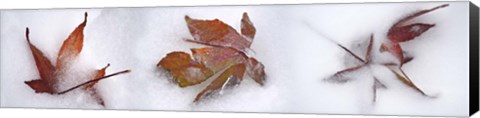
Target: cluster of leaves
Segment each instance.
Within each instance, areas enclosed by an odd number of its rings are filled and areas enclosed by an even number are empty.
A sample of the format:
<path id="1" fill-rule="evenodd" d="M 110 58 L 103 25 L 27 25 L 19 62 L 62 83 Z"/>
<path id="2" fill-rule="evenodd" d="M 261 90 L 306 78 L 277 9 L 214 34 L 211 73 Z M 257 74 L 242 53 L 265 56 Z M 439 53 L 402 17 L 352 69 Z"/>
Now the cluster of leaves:
<path id="1" fill-rule="evenodd" d="M 176 51 L 169 53 L 165 57 L 161 59 L 157 66 L 166 70 L 173 76 L 173 80 L 181 87 L 185 87 L 199 84 L 220 72 L 222 73 L 214 79 L 210 84 L 199 93 L 194 100 L 194 103 L 213 93 L 220 92 L 226 88 L 238 85 L 242 80 L 245 73 L 253 79 L 257 83 L 263 86 L 265 79 L 264 65 L 259 62 L 255 58 L 247 56 L 245 52 L 250 50 L 250 47 L 256 32 L 256 30 L 246 13 L 244 13 L 241 22 L 241 35 L 232 27 L 217 19 L 211 20 L 203 20 L 193 19 L 188 16 L 184 17 L 190 32 L 194 39 L 186 39 L 186 41 L 208 46 L 210 47 L 198 48 L 192 48 L 191 50 L 193 58 L 187 52 Z"/>
<path id="2" fill-rule="evenodd" d="M 105 70 L 111 65 L 109 64 L 103 68 L 93 71 L 95 76 L 88 81 L 80 84 L 69 89 L 61 91 L 58 88 L 60 82 L 59 77 L 64 69 L 71 63 L 71 60 L 78 56 L 82 49 L 83 45 L 83 37 L 84 39 L 83 31 L 85 27 L 87 22 L 87 18 L 88 14 L 85 13 L 84 21 L 79 25 L 76 28 L 68 37 L 63 43 L 58 54 L 55 65 L 54 66 L 46 56 L 35 46 L 30 42 L 29 31 L 28 26 L 26 29 L 26 39 L 30 48 L 35 61 L 36 66 L 41 78 L 24 82 L 30 87 L 37 93 L 46 93 L 54 95 L 59 95 L 64 94 L 78 88 L 83 87 L 83 90 L 90 92 L 91 94 L 96 100 L 100 105 L 104 106 L 104 102 L 102 98 L 98 93 L 96 89 L 96 83 L 101 80 L 116 75 L 130 72 L 130 70 L 126 70 L 105 76 Z"/>
<path id="3" fill-rule="evenodd" d="M 435 10 L 438 9 L 443 8 L 448 6 L 448 4 L 444 4 L 430 9 L 418 11 L 401 19 L 392 26 L 387 33 L 388 41 L 382 44 L 380 48 L 380 52 L 384 52 L 387 51 L 393 55 L 398 59 L 398 63 L 376 63 L 372 61 L 371 55 L 374 41 L 373 34 L 370 37 L 368 44 L 365 58 L 363 59 L 359 56 L 347 48 L 337 43 L 337 45 L 343 49 L 347 52 L 357 60 L 361 62 L 360 65 L 345 69 L 337 72 L 325 80 L 332 82 L 344 83 L 350 80 L 344 76 L 354 72 L 374 64 L 386 66 L 391 72 L 395 74 L 396 78 L 398 79 L 408 86 L 412 88 L 422 95 L 429 97 L 433 97 L 428 95 L 415 85 L 411 79 L 407 75 L 402 68 L 403 65 L 413 60 L 413 57 L 404 56 L 405 54 L 400 45 L 400 43 L 412 40 L 419 36 L 436 25 L 432 24 L 420 23 L 406 24 L 410 21 L 415 18 Z M 382 83 L 373 75 L 374 82 L 372 87 L 373 95 L 373 102 L 377 101 L 376 100 L 376 90 L 380 88 L 386 88 L 386 86 Z M 397 72 L 397 70 L 401 72 Z"/>

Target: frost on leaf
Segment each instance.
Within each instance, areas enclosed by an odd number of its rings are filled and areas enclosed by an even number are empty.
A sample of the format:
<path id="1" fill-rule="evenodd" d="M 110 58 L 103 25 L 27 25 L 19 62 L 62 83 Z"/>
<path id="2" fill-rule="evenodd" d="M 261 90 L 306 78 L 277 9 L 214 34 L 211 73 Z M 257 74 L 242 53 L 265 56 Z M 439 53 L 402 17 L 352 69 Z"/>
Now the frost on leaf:
<path id="1" fill-rule="evenodd" d="M 201 83 L 214 74 L 211 70 L 207 68 L 202 64 L 193 60 L 189 54 L 184 52 L 172 52 L 168 54 L 167 55 L 167 56 L 161 60 L 157 66 L 158 66 L 162 67 L 170 72 L 173 76 L 173 77 L 180 87 L 184 87 Z"/>
<path id="2" fill-rule="evenodd" d="M 26 81 L 24 82 L 36 92 L 34 93 L 45 93 L 57 95 L 65 94 L 65 93 L 83 86 L 85 91 L 89 91 L 96 100 L 100 105 L 104 106 L 104 102 L 100 95 L 97 92 L 95 85 L 98 81 L 112 76 L 129 72 L 129 70 L 119 72 L 109 75 L 105 76 L 105 72 L 109 64 L 105 67 L 99 70 L 94 71 L 93 75 L 96 75 L 91 80 L 70 88 L 66 90 L 58 90 L 57 86 L 60 82 L 59 83 L 58 77 L 61 73 L 61 72 L 65 67 L 72 59 L 76 58 L 81 51 L 83 46 L 83 31 L 86 25 L 87 21 L 87 13 L 85 13 L 84 21 L 78 26 L 74 30 L 63 43 L 61 47 L 56 61 L 56 65 L 53 65 L 48 58 L 44 56 L 43 52 L 42 52 L 35 46 L 31 42 L 29 35 L 29 28 L 26 28 L 26 39 L 31 50 L 38 71 L 41 79 Z M 78 73 L 81 74 L 86 74 L 84 73 Z"/>
<path id="3" fill-rule="evenodd" d="M 226 70 L 219 76 L 214 80 L 203 90 L 197 95 L 194 101 L 195 102 L 199 101 L 202 97 L 206 96 L 214 92 L 215 91 L 219 91 L 224 90 L 225 87 L 230 87 L 239 84 L 242 79 L 246 69 L 246 67 L 245 63 L 241 63 L 231 66 Z"/>
<path id="4" fill-rule="evenodd" d="M 441 8 L 447 7 L 449 4 L 445 4 L 426 10 L 421 10 L 403 18 L 397 22 L 391 27 L 387 33 L 388 40 L 387 43 L 383 43 L 380 48 L 380 52 L 388 51 L 396 57 L 399 61 L 399 63 L 383 63 L 372 61 L 372 54 L 373 42 L 374 38 L 372 33 L 365 52 L 366 56 L 362 58 L 349 49 L 337 43 L 336 44 L 357 60 L 361 62 L 361 64 L 341 70 L 337 72 L 331 76 L 325 79 L 325 80 L 329 82 L 344 83 L 350 81 L 351 79 L 344 76 L 357 71 L 363 68 L 367 68 L 368 70 L 370 65 L 381 65 L 387 67 L 395 76 L 399 80 L 407 86 L 413 89 L 417 92 L 424 96 L 431 97 L 415 85 L 413 81 L 409 78 L 402 68 L 403 64 L 407 64 L 409 62 L 413 60 L 413 57 L 405 56 L 400 43 L 412 40 L 416 37 L 419 36 L 431 28 L 435 26 L 434 24 L 416 23 L 410 24 L 405 24 L 409 21 L 417 17 L 435 10 Z M 367 72 L 374 76 L 372 77 L 374 83 L 372 84 L 373 100 L 373 104 L 376 100 L 376 93 L 377 89 L 382 88 L 387 88 L 386 84 L 385 86 L 370 70 Z M 367 78 L 357 78 L 360 79 L 369 79 Z"/>
<path id="5" fill-rule="evenodd" d="M 160 61 L 157 66 L 166 70 L 173 76 L 173 80 L 181 87 L 184 87 L 198 84 L 208 79 L 214 75 L 220 73 L 207 87 L 198 94 L 194 100 L 194 102 L 198 102 L 203 98 L 214 93 L 220 92 L 229 87 L 239 84 L 243 78 L 243 75 L 246 73 L 256 82 L 261 85 L 264 85 L 265 78 L 264 65 L 252 57 L 247 56 L 244 51 L 249 50 L 256 32 L 256 30 L 249 18 L 247 13 L 244 13 L 241 22 L 241 34 L 240 34 L 230 26 L 217 19 L 211 20 L 203 20 L 193 19 L 188 16 L 184 17 L 190 32 L 194 39 L 187 39 L 186 41 L 205 45 L 210 47 L 196 48 L 191 48 L 192 56 L 188 53 L 175 51 L 168 54 L 163 58 Z"/>

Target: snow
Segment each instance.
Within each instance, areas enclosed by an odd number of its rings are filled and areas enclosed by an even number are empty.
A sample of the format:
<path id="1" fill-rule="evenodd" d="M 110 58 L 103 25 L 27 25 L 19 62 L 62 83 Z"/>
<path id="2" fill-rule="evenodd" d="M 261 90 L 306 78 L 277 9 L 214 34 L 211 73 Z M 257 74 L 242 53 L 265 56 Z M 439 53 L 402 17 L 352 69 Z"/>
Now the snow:
<path id="1" fill-rule="evenodd" d="M 178 7 L 137 8 L 69 9 L 39 10 L 2 10 L 1 15 L 1 85 L 1 107 L 69 108 L 102 108 L 86 93 L 78 90 L 62 95 L 37 94 L 23 82 L 39 78 L 32 56 L 24 37 L 25 27 L 29 27 L 31 40 L 53 62 L 63 41 L 74 28 L 83 21 L 83 12 L 89 12 L 87 25 L 84 32 L 85 36 L 83 50 L 67 72 L 86 77 L 70 76 L 62 77 L 68 83 L 61 89 L 85 81 L 72 78 L 86 78 L 89 70 L 101 68 L 110 63 L 107 74 L 131 68 L 132 73 L 116 76 L 97 83 L 99 92 L 105 101 L 106 109 L 199 111 L 261 112 L 292 113 L 350 114 L 461 116 L 468 115 L 468 2 L 447 2 L 451 5 L 418 18 L 414 22 L 436 23 L 436 26 L 414 40 L 402 44 L 403 49 L 416 58 L 402 67 L 417 85 L 428 94 L 437 95 L 435 99 L 426 98 L 394 78 L 393 74 L 383 66 L 372 65 L 360 70 L 351 77 L 353 81 L 342 84 L 329 83 L 322 80 L 338 71 L 351 66 L 346 61 L 346 53 L 329 39 L 349 47 L 358 41 L 368 39 L 372 32 L 375 38 L 374 49 L 374 61 L 387 61 L 393 58 L 390 54 L 380 54 L 377 50 L 382 42 L 386 40 L 386 32 L 391 25 L 402 17 L 417 10 L 432 8 L 445 2 L 424 2 L 418 3 L 335 4 L 242 6 Z M 248 54 L 265 65 L 267 80 L 265 86 L 260 86 L 247 76 L 238 86 L 222 91 L 222 95 L 210 97 L 197 104 L 192 102 L 198 92 L 208 85 L 212 79 L 198 85 L 182 88 L 171 82 L 171 76 L 155 66 L 167 53 L 174 51 L 184 51 L 190 53 L 190 48 L 198 48 L 206 46 L 185 42 L 183 38 L 192 38 L 184 21 L 185 14 L 196 19 L 219 19 L 230 25 L 239 31 L 242 12 L 247 12 L 252 22 L 257 29 L 257 33 L 251 47 L 253 52 Z M 388 87 L 385 89 L 378 89 L 376 102 L 373 106 L 371 88 L 373 84 L 372 74 Z"/>

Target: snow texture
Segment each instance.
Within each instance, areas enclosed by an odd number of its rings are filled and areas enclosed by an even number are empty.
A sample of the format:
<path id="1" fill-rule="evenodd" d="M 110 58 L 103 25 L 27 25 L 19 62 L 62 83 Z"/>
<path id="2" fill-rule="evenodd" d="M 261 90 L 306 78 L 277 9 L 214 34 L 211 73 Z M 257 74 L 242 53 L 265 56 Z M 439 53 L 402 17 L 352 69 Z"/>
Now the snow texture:
<path id="1" fill-rule="evenodd" d="M 103 67 L 108 63 L 112 64 L 107 70 L 107 74 L 131 68 L 131 73 L 117 76 L 101 81 L 97 84 L 99 92 L 103 96 L 107 109 L 152 110 L 204 111 L 261 112 L 340 114 L 428 115 L 439 116 L 463 116 L 468 114 L 468 2 L 448 2 L 450 6 L 422 16 L 413 21 L 418 22 L 433 23 L 437 25 L 414 40 L 402 44 L 404 50 L 416 58 L 402 67 L 417 85 L 428 94 L 438 96 L 434 99 L 422 96 L 396 79 L 393 73 L 382 66 L 373 65 L 352 75 L 353 81 L 344 84 L 330 83 L 321 80 L 353 64 L 347 64 L 346 52 L 330 41 L 332 40 L 348 47 L 357 41 L 368 39 L 370 34 L 374 34 L 374 57 L 376 61 L 386 61 L 394 59 L 390 54 L 380 54 L 378 50 L 381 42 L 386 41 L 386 33 L 392 24 L 415 10 L 428 9 L 446 2 L 423 2 L 417 3 L 330 4 L 304 5 L 223 6 L 193 7 L 123 8 L 79 9 L 27 10 L 2 10 L 1 18 L 1 107 L 70 108 L 102 108 L 85 92 L 78 90 L 62 95 L 37 94 L 23 82 L 40 78 L 24 35 L 25 27 L 29 27 L 31 40 L 51 61 L 55 61 L 59 49 L 63 41 L 75 27 L 83 21 L 83 12 L 89 12 L 88 22 L 84 32 L 84 48 L 68 72 L 77 75 L 62 77 L 66 81 L 65 89 L 86 80 L 73 78 L 86 78 L 90 70 Z M 171 51 L 185 51 L 190 53 L 189 48 L 198 48 L 206 46 L 185 42 L 182 38 L 192 38 L 184 20 L 185 15 L 198 19 L 219 19 L 230 25 L 239 31 L 242 12 L 247 12 L 258 32 L 250 48 L 255 52 L 250 54 L 265 65 L 267 77 L 266 85 L 262 87 L 247 77 L 236 87 L 222 92 L 222 96 L 213 96 L 197 104 L 192 103 L 194 96 L 209 84 L 212 80 L 191 87 L 181 88 L 169 80 L 169 75 L 155 67 L 159 60 Z M 377 91 L 377 102 L 372 105 L 371 87 L 373 83 L 370 72 L 388 87 Z"/>

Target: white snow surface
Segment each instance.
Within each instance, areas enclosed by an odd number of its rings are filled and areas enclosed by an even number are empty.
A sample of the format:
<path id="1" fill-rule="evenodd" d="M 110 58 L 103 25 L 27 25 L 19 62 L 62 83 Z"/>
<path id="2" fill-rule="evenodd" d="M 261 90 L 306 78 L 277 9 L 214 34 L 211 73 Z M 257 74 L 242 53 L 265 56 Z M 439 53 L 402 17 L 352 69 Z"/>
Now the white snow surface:
<path id="1" fill-rule="evenodd" d="M 102 108 L 86 93 L 80 90 L 76 90 L 64 95 L 37 94 L 23 82 L 39 78 L 36 66 L 25 38 L 25 27 L 29 27 L 31 40 L 53 63 L 63 41 L 75 27 L 83 21 L 83 13 L 88 12 L 88 22 L 84 32 L 85 36 L 83 49 L 69 71 L 74 77 L 68 76 L 64 78 L 67 84 L 66 88 L 85 81 L 84 76 L 93 69 L 98 69 L 110 63 L 107 74 L 131 68 L 132 73 L 115 76 L 99 82 L 97 87 L 105 102 L 105 109 L 202 111 L 261 112 L 343 114 L 421 115 L 436 116 L 468 116 L 468 2 L 423 2 L 419 3 L 332 4 L 299 5 L 229 6 L 134 8 L 64 9 L 42 10 L 4 10 L 1 14 L 1 91 L 1 107 L 70 108 Z M 192 38 L 184 20 L 185 15 L 198 19 L 219 19 L 230 25 L 239 31 L 242 12 L 247 12 L 258 31 L 250 49 L 255 50 L 251 55 L 265 65 L 267 80 L 265 86 L 260 86 L 251 79 L 247 77 L 236 87 L 225 92 L 220 96 L 213 96 L 197 104 L 192 103 L 194 98 L 213 78 L 198 85 L 182 88 L 168 80 L 169 75 L 159 70 L 155 65 L 168 53 L 174 51 L 184 51 L 190 53 L 189 48 L 207 47 L 202 45 L 185 42 L 182 38 Z M 342 84 L 326 82 L 322 80 L 338 71 L 350 66 L 345 58 L 345 52 L 326 38 L 335 41 L 345 46 L 349 46 L 356 41 L 368 39 L 371 33 L 375 36 L 374 50 L 378 49 L 381 42 L 385 41 L 388 28 L 402 17 L 418 10 L 432 8 L 445 3 L 451 4 L 446 8 L 440 9 L 415 19 L 414 22 L 436 23 L 435 27 L 413 40 L 402 44 L 404 50 L 415 58 L 403 68 L 415 84 L 428 94 L 438 96 L 433 99 L 422 96 L 396 79 L 394 75 L 383 66 L 373 65 L 352 75 L 353 81 Z M 372 98 L 371 86 L 373 82 L 371 71 L 388 89 L 378 89 L 377 94 L 377 102 L 372 105 Z M 388 54 L 380 54 L 377 50 L 374 55 L 375 59 L 382 61 L 391 59 Z"/>

